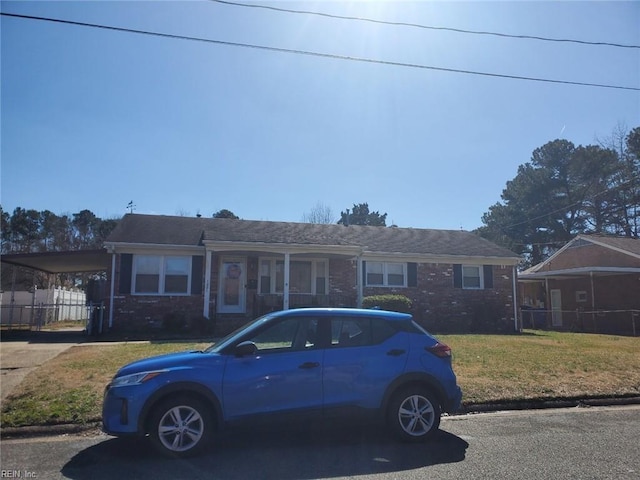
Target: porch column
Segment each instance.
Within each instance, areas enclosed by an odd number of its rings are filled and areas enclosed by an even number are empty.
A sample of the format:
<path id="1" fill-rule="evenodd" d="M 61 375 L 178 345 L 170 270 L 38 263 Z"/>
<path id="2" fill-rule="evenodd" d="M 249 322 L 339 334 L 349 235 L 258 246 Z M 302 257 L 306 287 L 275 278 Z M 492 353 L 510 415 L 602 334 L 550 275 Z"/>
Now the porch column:
<path id="1" fill-rule="evenodd" d="M 595 310 L 595 293 L 594 278 L 594 274 L 592 270 L 590 273 L 590 279 L 592 304 L 592 312 L 596 311 Z"/>
<path id="2" fill-rule="evenodd" d="M 290 271 L 290 253 L 286 252 L 284 255 L 284 278 L 283 301 L 283 310 L 289 310 L 289 293 Z"/>
<path id="3" fill-rule="evenodd" d="M 363 299 L 363 286 L 364 288 L 363 281 L 363 264 L 362 255 L 358 255 L 356 261 L 357 265 L 356 271 L 357 279 L 356 277 L 357 295 L 357 307 L 362 309 Z"/>
<path id="4" fill-rule="evenodd" d="M 514 321 L 515 332 L 521 331 L 521 328 L 519 328 L 518 315 L 517 292 L 517 267 L 514 265 L 512 268 L 512 274 L 513 278 L 512 282 L 513 294 Z"/>
<path id="5" fill-rule="evenodd" d="M 204 279 L 204 295 L 203 316 L 208 319 L 210 319 L 210 295 L 211 271 L 212 255 L 212 251 L 208 250 L 206 252 L 205 268 Z"/>
<path id="6" fill-rule="evenodd" d="M 552 318 L 551 307 L 551 303 L 548 277 L 545 277 L 545 304 L 544 308 L 545 312 L 545 327 L 548 326 L 548 323 L 549 317 L 547 316 L 550 312 Z M 551 317 L 551 324 L 553 320 Z"/>
<path id="7" fill-rule="evenodd" d="M 115 284 L 116 255 L 115 250 L 112 251 L 111 273 L 110 286 L 109 309 L 109 329 L 113 328 L 114 306 Z M 91 323 L 91 315 L 89 320 Z"/>

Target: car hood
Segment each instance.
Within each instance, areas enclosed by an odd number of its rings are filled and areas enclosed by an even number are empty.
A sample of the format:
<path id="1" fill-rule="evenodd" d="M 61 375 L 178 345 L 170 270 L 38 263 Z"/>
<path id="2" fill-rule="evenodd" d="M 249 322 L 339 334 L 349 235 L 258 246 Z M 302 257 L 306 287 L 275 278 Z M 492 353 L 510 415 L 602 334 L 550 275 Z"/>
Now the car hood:
<path id="1" fill-rule="evenodd" d="M 220 358 L 218 354 L 210 353 L 205 353 L 198 351 L 183 352 L 167 354 L 147 358 L 133 362 L 123 367 L 117 372 L 116 377 L 142 372 L 191 366 L 197 363 L 211 361 L 212 357 Z"/>

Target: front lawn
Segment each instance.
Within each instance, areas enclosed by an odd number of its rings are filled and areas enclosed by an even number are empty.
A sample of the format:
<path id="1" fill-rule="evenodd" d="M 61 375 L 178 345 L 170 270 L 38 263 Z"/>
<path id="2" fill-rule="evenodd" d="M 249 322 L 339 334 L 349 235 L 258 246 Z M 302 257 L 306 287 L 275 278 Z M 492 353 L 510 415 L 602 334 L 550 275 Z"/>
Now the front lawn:
<path id="1" fill-rule="evenodd" d="M 532 399 L 552 399 L 605 396 L 640 395 L 640 338 L 534 331 L 528 331 L 521 335 L 443 335 L 438 338 L 453 349 L 453 362 L 459 383 L 464 391 L 464 403 L 468 405 L 486 402 Z M 68 423 L 90 423 L 99 421 L 103 389 L 119 367 L 133 360 L 153 355 L 183 350 L 202 349 L 204 344 L 178 342 L 168 343 L 145 343 L 110 344 L 73 347 L 31 373 L 3 404 L 0 421 L 3 427 Z"/>

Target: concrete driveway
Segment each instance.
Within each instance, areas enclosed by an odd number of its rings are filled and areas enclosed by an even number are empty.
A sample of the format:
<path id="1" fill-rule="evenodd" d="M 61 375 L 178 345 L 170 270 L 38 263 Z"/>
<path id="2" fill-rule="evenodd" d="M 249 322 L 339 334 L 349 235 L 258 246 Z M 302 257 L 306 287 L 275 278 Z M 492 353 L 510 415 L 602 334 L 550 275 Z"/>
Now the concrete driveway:
<path id="1" fill-rule="evenodd" d="M 0 387 L 1 399 L 4 400 L 22 381 L 26 375 L 72 346 L 82 343 L 86 338 L 81 330 L 70 330 L 66 331 L 44 332 L 32 332 L 29 336 L 19 337 L 14 337 L 10 334 L 4 334 L 0 343 Z"/>

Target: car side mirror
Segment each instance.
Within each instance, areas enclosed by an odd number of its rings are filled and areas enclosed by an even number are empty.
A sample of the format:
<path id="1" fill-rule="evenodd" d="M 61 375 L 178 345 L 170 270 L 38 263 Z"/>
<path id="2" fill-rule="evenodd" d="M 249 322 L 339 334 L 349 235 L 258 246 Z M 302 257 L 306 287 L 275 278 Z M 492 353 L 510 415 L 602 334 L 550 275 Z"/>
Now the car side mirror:
<path id="1" fill-rule="evenodd" d="M 244 341 L 236 346 L 234 352 L 235 356 L 240 357 L 255 355 L 257 353 L 258 349 L 255 343 L 250 341 Z"/>

